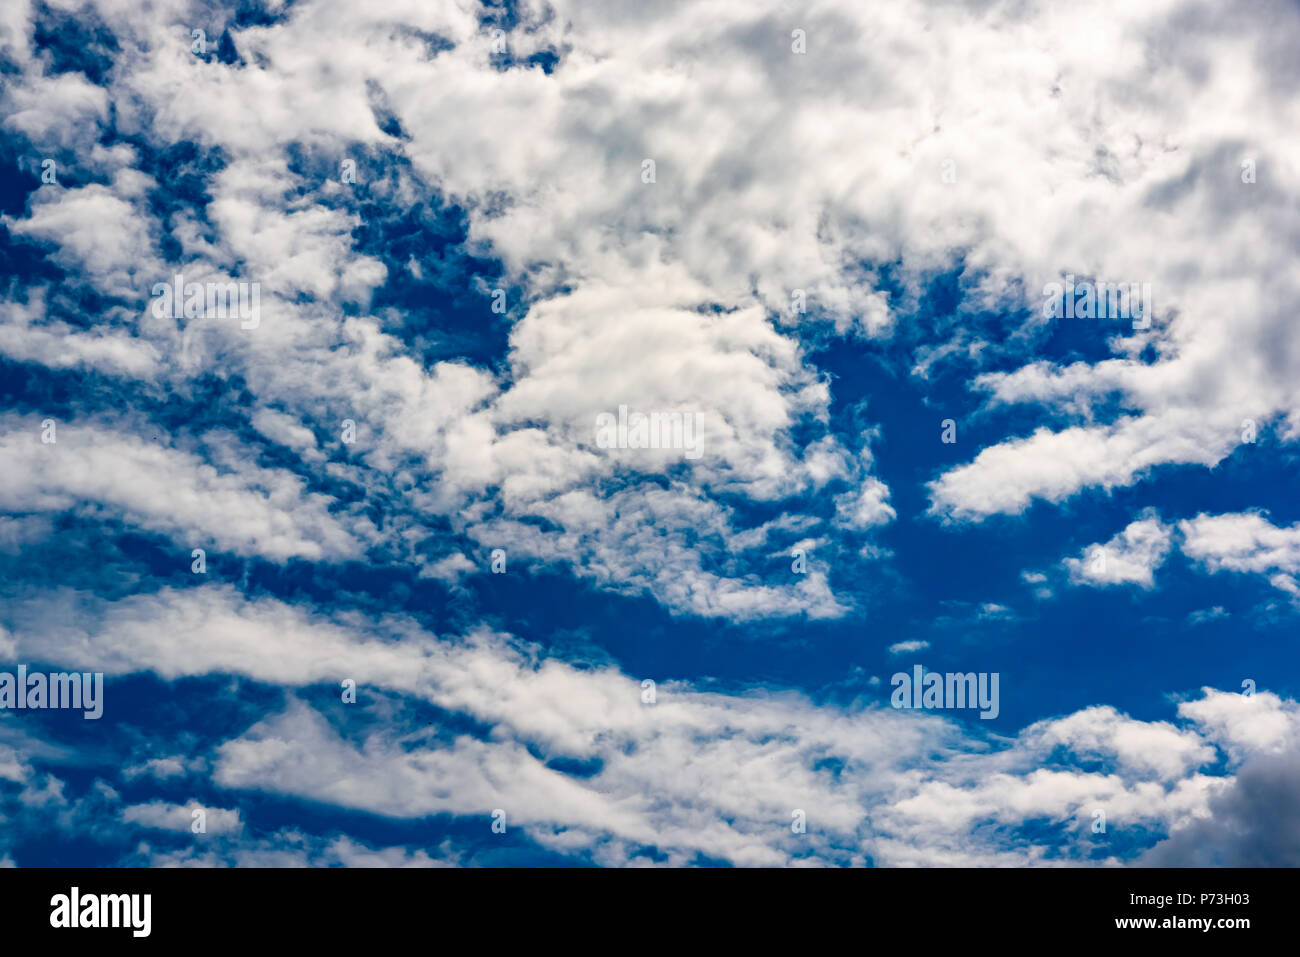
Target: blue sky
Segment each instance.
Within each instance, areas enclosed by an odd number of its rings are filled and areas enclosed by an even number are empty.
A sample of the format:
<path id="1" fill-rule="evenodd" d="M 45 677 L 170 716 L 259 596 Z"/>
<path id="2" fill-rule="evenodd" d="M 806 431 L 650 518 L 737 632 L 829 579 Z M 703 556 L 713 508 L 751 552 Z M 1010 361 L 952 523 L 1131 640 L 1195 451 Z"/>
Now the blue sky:
<path id="1" fill-rule="evenodd" d="M 1300 612 L 1300 346 L 1296 337 L 1296 7 L 1268 2 L 1243 15 L 1176 0 L 1150 6 L 963 3 L 663 5 L 415 3 L 47 4 L 19 1 L 1 19 L 0 197 L 0 670 L 103 672 L 105 712 L 0 709 L 0 864 L 39 865 L 610 866 L 1299 864 L 1296 635 Z M 895 709 L 892 676 L 927 671 L 999 676 L 996 717 L 969 708 Z M 1049 286 L 1066 279 L 1144 288 L 1146 320 L 1046 317 Z M 608 447 L 597 424 L 622 407 L 687 423 L 654 448 Z M 179 274 L 208 294 L 233 284 L 245 313 L 160 308 L 158 289 Z"/>

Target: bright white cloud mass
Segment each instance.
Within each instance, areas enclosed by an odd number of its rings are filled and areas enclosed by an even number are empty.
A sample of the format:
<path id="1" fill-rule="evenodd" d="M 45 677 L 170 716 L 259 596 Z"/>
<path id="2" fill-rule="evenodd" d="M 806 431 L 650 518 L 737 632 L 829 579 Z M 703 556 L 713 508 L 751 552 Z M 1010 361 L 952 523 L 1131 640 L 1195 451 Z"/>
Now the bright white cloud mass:
<path id="1" fill-rule="evenodd" d="M 0 15 L 1 141 L 14 183 L 0 199 L 0 462 L 0 671 L 28 664 L 107 675 L 105 718 L 90 740 L 55 717 L 0 712 L 0 855 L 40 865 L 37 842 L 75 833 L 105 849 L 92 863 L 434 866 L 519 863 L 960 865 L 1279 862 L 1277 849 L 1237 826 L 1252 803 L 1295 821 L 1279 794 L 1298 765 L 1294 633 L 1300 605 L 1300 346 L 1292 306 L 1300 297 L 1300 13 L 1293 4 L 889 2 L 680 3 L 267 0 L 260 4 L 9 1 Z M 889 706 L 889 675 L 916 665 L 942 672 L 1001 672 L 1001 717 Z M 1046 315 L 1049 283 L 1147 286 L 1147 322 Z M 212 289 L 255 283 L 257 319 L 213 311 Z M 201 290 L 194 307 L 155 308 L 156 288 L 180 275 Z M 275 810 L 298 802 L 328 809 L 292 827 Z M 596 442 L 598 416 L 620 420 L 617 442 Z M 1189 619 L 1207 636 L 1193 659 L 1183 652 Z M 501 808 L 509 840 L 488 827 Z"/>

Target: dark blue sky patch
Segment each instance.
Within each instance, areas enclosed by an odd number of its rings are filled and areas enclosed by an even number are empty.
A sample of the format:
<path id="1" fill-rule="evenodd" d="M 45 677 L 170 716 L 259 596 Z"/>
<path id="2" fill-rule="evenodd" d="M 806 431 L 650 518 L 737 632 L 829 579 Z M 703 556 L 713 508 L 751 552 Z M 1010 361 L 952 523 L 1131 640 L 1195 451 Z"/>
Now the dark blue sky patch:
<path id="1" fill-rule="evenodd" d="M 46 65 L 46 71 L 50 74 L 77 72 L 84 74 L 91 83 L 101 87 L 108 82 L 114 61 L 121 53 L 121 48 L 115 36 L 102 21 L 94 7 L 87 6 L 73 13 L 53 9 L 45 2 L 37 2 L 33 9 L 33 41 Z"/>

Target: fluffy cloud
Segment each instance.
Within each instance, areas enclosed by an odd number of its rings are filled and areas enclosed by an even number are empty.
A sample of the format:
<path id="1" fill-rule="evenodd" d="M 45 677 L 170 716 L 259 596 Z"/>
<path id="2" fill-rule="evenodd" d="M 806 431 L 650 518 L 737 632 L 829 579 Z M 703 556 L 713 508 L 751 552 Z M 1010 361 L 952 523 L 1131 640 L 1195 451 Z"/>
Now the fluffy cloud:
<path id="1" fill-rule="evenodd" d="M 146 804 L 132 805 L 122 808 L 122 817 L 125 822 L 147 828 L 191 833 L 216 834 L 237 833 L 242 827 L 238 810 L 218 808 L 206 808 L 199 804 L 179 805 L 156 801 Z M 194 827 L 202 827 L 198 832 Z"/>
<path id="2" fill-rule="evenodd" d="M 1290 6 L 1269 0 L 1246 14 L 1186 0 L 1133 4 L 776 3 L 662 7 L 580 0 L 517 4 L 506 55 L 493 50 L 490 16 L 471 2 L 304 0 L 232 33 L 240 63 L 193 55 L 188 30 L 202 20 L 213 38 L 228 25 L 225 13 L 178 0 L 141 7 L 104 0 L 78 10 L 115 35 L 121 52 L 99 86 L 34 48 L 35 6 L 20 0 L 0 12 L 5 123 L 30 173 L 46 155 L 77 174 L 37 188 L 3 227 L 61 272 L 0 293 L 0 351 L 8 361 L 80 377 L 55 446 L 39 443 L 39 413 L 0 420 L 0 453 L 13 473 L 1 493 L 0 551 L 19 555 L 65 513 L 277 563 L 371 559 L 458 584 L 485 548 L 620 594 L 650 596 L 674 614 L 730 619 L 843 617 L 855 608 L 825 556 L 884 554 L 867 541 L 911 506 L 876 474 L 861 422 L 844 431 L 833 414 L 836 378 L 816 365 L 825 343 L 853 338 L 864 352 L 899 345 L 918 379 L 968 367 L 987 413 L 1020 406 L 1017 430 L 930 475 L 928 512 L 944 522 L 972 521 L 1134 484 L 1171 463 L 1213 467 L 1270 427 L 1283 445 L 1300 437 L 1300 350 L 1293 329 L 1300 102 Z M 606 663 L 583 667 L 486 627 L 441 640 L 406 618 L 338 615 L 221 586 L 137 593 L 117 602 L 71 588 L 12 600 L 0 651 L 124 675 L 237 675 L 284 690 L 284 701 L 188 767 L 230 794 L 263 791 L 399 818 L 482 815 L 499 806 L 540 845 L 609 862 L 720 860 L 980 864 L 1105 859 L 1083 827 L 1096 806 L 1137 830 L 1190 835 L 1207 813 L 1232 822 L 1290 780 L 1275 763 L 1237 783 L 1205 769 L 1279 751 L 1294 739 L 1294 704 L 1260 694 L 1253 705 L 1212 691 L 1180 705 L 1179 723 L 1137 720 L 1103 705 L 1035 722 L 1011 739 L 873 705 L 836 706 L 799 694 L 664 681 L 654 706 L 642 703 L 640 679 Z M 486 359 L 428 318 L 428 301 L 374 307 L 408 265 L 366 229 L 428 230 L 428 207 L 464 221 L 466 254 L 491 258 L 511 308 Z M 1025 348 L 1048 338 L 1040 290 L 1064 274 L 1152 285 L 1150 327 L 1086 320 L 1093 360 L 1042 361 Z M 102 792 L 70 802 L 39 741 L 6 737 L 0 756 L 6 815 L 75 815 L 110 806 L 115 828 L 176 829 L 186 806 L 157 801 L 126 806 Z M 1256 573 L 1299 595 L 1296 533 L 1251 513 L 1179 522 L 1179 547 L 1206 570 Z M 431 863 L 458 857 L 288 834 L 240 841 L 237 810 L 217 842 L 185 851 L 143 847 L 142 859 L 168 863 L 338 862 Z M 265 315 L 257 328 L 152 315 L 148 290 L 182 270 L 188 279 L 258 281 Z M 1176 536 L 1159 518 L 1141 516 L 1111 540 L 1065 562 L 1075 583 L 1151 585 Z M 621 407 L 700 414 L 700 458 L 672 449 L 600 448 L 594 417 Z M 348 677 L 368 690 L 359 717 L 409 698 L 462 718 L 482 732 L 345 722 L 311 693 Z M 909 324 L 930 279 L 962 263 L 959 315 Z M 161 728 L 126 764 L 133 782 L 181 777 L 166 755 L 187 752 Z M 815 542 L 823 554 L 799 578 L 762 575 L 759 563 Z M 143 407 L 129 416 L 94 408 L 106 380 Z M 498 288 L 461 272 L 467 298 Z M 1044 820 L 1067 835 L 1053 842 L 1033 833 Z M 793 812 L 807 812 L 808 835 L 790 832 Z"/>
<path id="3" fill-rule="evenodd" d="M 1097 586 L 1124 584 L 1136 584 L 1147 589 L 1154 586 L 1154 571 L 1163 563 L 1171 548 L 1173 532 L 1155 514 L 1150 515 L 1133 522 L 1107 543 L 1090 545 L 1078 558 L 1067 558 L 1064 562 L 1073 583 Z"/>
<path id="4" fill-rule="evenodd" d="M 640 680 L 608 665 L 578 667 L 506 636 L 485 632 L 439 640 L 404 618 L 323 617 L 267 599 L 249 603 L 229 588 L 203 588 L 105 604 L 61 593 L 20 608 L 19 652 L 115 675 L 147 669 L 167 678 L 223 673 L 305 690 L 351 677 L 359 687 L 358 703 L 324 706 L 290 694 L 284 707 L 219 745 L 212 756 L 212 781 L 227 794 L 262 791 L 408 820 L 439 813 L 486 819 L 497 808 L 541 846 L 610 863 L 644 862 L 651 849 L 678 863 L 714 858 L 752 866 L 811 861 L 977 864 L 1091 859 L 1087 824 L 1094 807 L 1104 807 L 1113 823 L 1164 834 L 1206 811 L 1208 799 L 1231 781 L 1204 773 L 1223 747 L 1238 758 L 1274 749 L 1296 731 L 1296 705 L 1263 692 L 1252 699 L 1210 691 L 1180 706 L 1181 725 L 1136 720 L 1104 706 L 1037 722 L 1010 739 L 969 731 L 938 716 L 897 711 L 879 704 L 821 705 L 793 692 L 704 690 L 685 682 L 661 682 L 649 704 Z M 486 730 L 480 733 L 365 720 L 349 729 L 351 708 L 361 717 L 393 695 L 427 701 Z M 126 823 L 155 827 L 179 820 L 185 805 L 162 805 L 124 812 Z M 1042 844 L 1023 828 L 1043 817 L 1068 828 L 1065 846 Z M 996 842 L 979 836 L 979 823 L 993 821 L 1011 830 Z M 806 835 L 789 828 L 797 810 L 807 817 Z M 76 621 L 65 617 L 70 606 L 83 609 Z"/>
<path id="5" fill-rule="evenodd" d="M 298 556 L 315 559 L 359 556 L 366 539 L 373 537 L 373 526 L 365 517 L 335 517 L 325 496 L 306 492 L 300 479 L 291 473 L 251 465 L 228 435 L 210 435 L 206 456 L 150 441 L 110 423 L 54 422 L 50 433 L 44 421 L 9 415 L 0 421 L 0 455 L 15 468 L 14 477 L 0 491 L 0 506 L 11 512 L 50 512 L 99 508 L 128 519 L 134 525 L 176 538 L 185 551 L 209 544 L 242 555 L 265 555 L 278 561 Z"/>
<path id="6" fill-rule="evenodd" d="M 235 268 L 266 285 L 277 314 L 262 337 L 224 337 L 218 359 L 241 368 L 259 400 L 311 429 L 324 402 L 332 432 L 358 395 L 372 468 L 400 469 L 428 456 L 410 477 L 428 488 L 413 504 L 453 515 L 472 505 L 542 525 L 572 489 L 616 474 L 661 473 L 673 467 L 671 455 L 592 455 L 593 416 L 621 405 L 703 412 L 707 454 L 682 474 L 707 500 L 737 491 L 763 500 L 817 487 L 819 471 L 790 439 L 799 423 L 824 421 L 829 394 L 799 346 L 807 326 L 876 338 L 892 334 L 895 305 L 881 288 L 875 264 L 899 262 L 904 300 L 957 249 L 964 253 L 977 301 L 1020 299 L 1036 310 L 1043 281 L 1064 273 L 1149 282 L 1158 290 L 1153 328 L 1117 331 L 1115 359 L 1060 368 L 1041 362 L 981 379 L 997 402 L 1061 403 L 1121 394 L 1130 414 L 1007 438 L 931 484 L 933 511 L 952 519 L 1023 510 L 1033 500 L 1061 501 L 1087 486 L 1127 486 L 1161 463 L 1216 464 L 1239 443 L 1243 418 L 1265 422 L 1296 407 L 1297 356 L 1279 335 L 1297 289 L 1283 251 L 1294 237 L 1291 98 L 1266 69 L 1205 72 L 1200 83 L 1183 82 L 1205 43 L 1271 46 L 1276 5 L 1244 18 L 1170 0 L 1138 11 L 1120 5 L 1070 12 L 1032 5 L 1018 9 L 1022 53 L 1006 55 L 1007 11 L 992 7 L 890 5 L 868 13 L 828 2 L 795 14 L 783 5 L 666 9 L 650 22 L 618 4 L 524 5 L 508 38 L 512 56 L 561 50 L 556 70 L 500 68 L 472 6 L 372 8 L 320 0 L 291 7 L 278 22 L 233 31 L 242 67 L 195 57 L 179 39 L 183 4 L 144 18 L 107 4 L 98 15 L 132 45 L 110 81 L 121 123 L 162 144 L 188 138 L 231 158 L 213 178 L 209 235 L 179 229 L 184 258 Z M 400 205 L 433 184 L 464 205 L 471 241 L 498 256 L 529 297 L 499 383 L 445 364 L 422 370 L 397 359 L 367 321 L 340 322 L 336 309 L 364 304 L 387 270 L 353 247 L 349 192 Z M 11 229 L 53 243 L 106 291 L 122 288 L 128 263 L 159 272 L 137 183 L 115 180 L 41 197 Z M 410 167 L 348 188 L 334 174 L 313 183 L 287 167 L 289 145 L 309 144 L 331 160 L 399 155 Z M 858 473 L 837 514 L 857 528 L 893 517 L 881 480 Z M 765 614 L 838 607 L 819 590 L 782 589 L 782 599 L 740 602 Z M 40 143 L 107 118 L 68 107 L 23 134 Z M 719 610 L 751 582 L 703 576 L 695 584 Z M 55 331 L 30 323 L 9 351 L 54 362 L 41 340 Z M 29 59 L 12 105 L 51 79 Z M 154 370 L 145 358 L 93 356 L 84 361 L 123 365 L 135 376 Z M 671 607 L 694 610 L 650 579 L 646 585 Z M 599 539 L 621 542 L 607 507 Z M 435 401 L 452 380 L 469 401 Z M 572 560 L 606 566 L 596 545 Z M 794 27 L 807 32 L 807 54 L 791 49 Z M 1253 184 L 1239 176 L 1243 158 L 1260 166 Z M 305 309 L 301 294 L 328 306 Z"/>
<path id="7" fill-rule="evenodd" d="M 1293 595 L 1300 594 L 1295 578 L 1300 572 L 1300 524 L 1278 528 L 1257 512 L 1215 515 L 1202 514 L 1179 523 L 1183 551 L 1211 572 L 1226 571 L 1267 575 L 1274 586 Z"/>

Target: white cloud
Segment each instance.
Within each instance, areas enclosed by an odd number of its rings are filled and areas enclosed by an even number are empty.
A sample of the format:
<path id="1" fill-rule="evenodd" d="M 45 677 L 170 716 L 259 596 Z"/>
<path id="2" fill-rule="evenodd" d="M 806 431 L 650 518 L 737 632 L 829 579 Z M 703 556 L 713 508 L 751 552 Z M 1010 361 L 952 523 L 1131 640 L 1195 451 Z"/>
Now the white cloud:
<path id="1" fill-rule="evenodd" d="M 202 762 L 192 762 L 184 756 L 179 755 L 167 757 L 150 759 L 141 764 L 129 766 L 123 769 L 123 776 L 129 779 L 148 777 L 159 780 L 165 780 L 186 775 L 194 764 L 197 769 L 202 767 Z"/>
<path id="2" fill-rule="evenodd" d="M 28 76 L 25 84 L 6 85 L 5 103 L 7 116 L 4 125 L 36 141 L 41 141 L 60 148 L 88 148 L 93 139 L 92 133 L 108 116 L 109 97 L 106 90 L 89 82 L 85 76 L 75 72 L 66 72 L 50 76 Z"/>
<path id="3" fill-rule="evenodd" d="M 824 323 L 844 335 L 887 336 L 925 274 L 963 253 L 977 302 L 1037 306 L 1043 282 L 1066 273 L 1152 283 L 1158 294 L 1155 327 L 1115 343 L 1116 359 L 1061 368 L 1042 362 L 981 380 L 998 402 L 1062 403 L 1089 419 L 1092 399 L 1117 392 L 1131 411 L 1111 424 L 1086 423 L 1006 439 L 940 476 L 932 486 L 934 512 L 958 520 L 1021 510 L 1037 498 L 1059 503 L 1086 486 L 1123 487 L 1165 463 L 1215 464 L 1240 443 L 1244 418 L 1265 422 L 1296 408 L 1297 357 L 1283 336 L 1297 289 L 1285 252 L 1294 236 L 1290 81 L 1250 58 L 1245 69 L 1206 68 L 1199 83 L 1183 82 L 1193 65 L 1240 62 L 1237 50 L 1284 50 L 1267 14 L 1238 16 L 1172 0 L 1138 10 L 1121 4 L 1016 8 L 1017 54 L 1006 52 L 1007 10 L 949 5 L 937 21 L 925 6 L 823 4 L 801 15 L 809 52 L 791 52 L 789 11 L 779 4 L 661 9 L 651 21 L 619 5 L 559 2 L 552 17 L 528 6 L 508 39 L 516 53 L 553 46 L 564 51 L 556 71 L 494 68 L 487 36 L 470 7 L 362 6 L 319 0 L 290 8 L 285 23 L 234 31 L 248 66 L 237 71 L 195 58 L 173 37 L 182 7 L 147 16 L 104 3 L 101 16 L 130 43 L 111 84 L 120 122 L 166 144 L 188 138 L 231 156 L 213 183 L 214 242 L 182 229 L 190 252 L 242 265 L 281 297 L 275 331 L 236 345 L 258 396 L 309 419 L 302 383 L 322 380 L 319 365 L 342 366 L 354 397 L 398 371 L 419 383 L 424 371 L 324 354 L 339 331 L 337 306 L 365 302 L 384 268 L 351 247 L 352 216 L 336 206 L 342 183 L 296 181 L 283 159 L 288 143 L 309 143 L 337 159 L 367 148 L 402 153 L 418 175 L 464 205 L 471 237 L 525 284 L 528 312 L 512 331 L 507 377 L 485 416 L 450 415 L 438 484 L 426 504 L 451 513 L 499 482 L 508 507 L 520 513 L 614 467 L 659 471 L 664 456 L 591 458 L 579 438 L 589 417 L 626 397 L 706 412 L 710 453 L 690 474 L 703 489 L 768 498 L 802 490 L 825 474 L 789 444 L 793 424 L 825 416 L 827 391 L 794 339 L 800 323 Z M 147 219 L 117 186 L 88 186 L 39 203 L 12 228 L 49 239 L 100 274 L 141 258 Z M 371 404 L 372 461 L 420 446 L 427 407 L 409 391 L 397 402 Z M 400 172 L 363 186 L 384 203 L 407 204 L 425 187 Z M 848 517 L 870 526 L 891 515 L 871 481 Z M 58 109 L 54 126 L 23 128 L 49 140 L 90 122 Z M 54 81 L 27 59 L 15 103 Z M 898 304 L 876 284 L 872 263 L 897 263 Z M 372 107 L 379 102 L 401 122 L 402 141 L 380 131 Z M 328 300 L 309 333 L 296 292 Z M 399 21 L 451 40 L 435 57 Z M 1258 160 L 1258 182 L 1242 183 L 1240 163 Z M 9 347 L 27 357 L 44 354 L 37 340 Z M 643 159 L 656 160 L 656 182 L 641 182 Z M 807 293 L 808 313 L 792 312 L 793 290 Z M 70 213 L 80 203 L 92 211 L 90 229 Z M 548 424 L 544 437 L 518 428 L 533 420 Z M 285 357 L 290 342 L 312 361 Z M 1149 343 L 1158 361 L 1135 359 Z M 869 36 L 872 58 L 855 56 Z M 1140 52 L 1160 49 L 1155 67 Z"/>
<path id="4" fill-rule="evenodd" d="M 1056 746 L 1065 746 L 1081 757 L 1111 756 L 1121 767 L 1143 774 L 1154 774 L 1165 780 L 1181 778 L 1191 771 L 1214 760 L 1214 750 L 1193 731 L 1178 729 L 1166 722 L 1145 722 L 1132 719 L 1106 705 L 1086 709 L 1063 718 L 1041 722 L 1023 731 L 1023 737 L 1033 739 L 1046 749 Z"/>
<path id="5" fill-rule="evenodd" d="M 1232 513 L 1217 515 L 1202 514 L 1179 523 L 1183 551 L 1190 558 L 1200 563 L 1210 572 L 1228 571 L 1266 575 L 1273 586 L 1294 595 L 1300 592 L 1295 577 L 1300 574 L 1300 524 L 1284 527 L 1275 526 L 1262 515 L 1255 513 Z"/>
<path id="6" fill-rule="evenodd" d="M 821 705 L 793 692 L 701 690 L 686 683 L 660 681 L 654 705 L 642 703 L 640 679 L 606 665 L 577 667 L 503 636 L 481 631 L 460 639 L 435 639 L 404 618 L 324 617 L 268 599 L 244 601 L 228 588 L 204 588 L 102 604 L 63 593 L 17 607 L 19 650 L 41 647 L 45 659 L 118 674 L 149 668 L 170 681 L 183 675 L 230 673 L 293 688 L 354 678 L 363 694 L 333 717 L 291 695 L 285 708 L 220 746 L 213 757 L 212 780 L 229 791 L 266 791 L 407 820 L 438 812 L 484 818 L 497 808 L 544 846 L 610 863 L 633 863 L 652 845 L 680 864 L 702 855 L 752 865 L 817 861 L 980 864 L 1090 858 L 1086 837 L 1093 807 L 1160 831 L 1204 813 L 1207 800 L 1228 781 L 1200 771 L 1217 760 L 1216 744 L 1237 757 L 1275 746 L 1296 730 L 1296 705 L 1261 693 L 1254 708 L 1210 691 L 1179 708 L 1186 725 L 1136 720 L 1104 706 L 1036 723 L 1010 739 L 970 731 L 934 715 L 896 711 L 882 704 Z M 356 726 L 344 736 L 335 720 L 392 694 L 417 697 L 492 730 L 485 736 L 441 736 L 432 729 L 387 721 Z M 1043 818 L 1079 824 L 1061 849 L 1014 832 L 1018 824 Z M 569 775 L 550 765 L 558 758 L 591 766 L 590 775 Z M 1102 766 L 1086 772 L 1056 758 L 1061 749 Z M 808 834 L 794 835 L 788 826 L 796 809 L 807 813 Z M 981 820 L 1004 825 L 996 840 L 978 829 Z"/>
<path id="7" fill-rule="evenodd" d="M 1207 622 L 1229 617 L 1229 614 L 1223 606 L 1217 605 L 1207 609 L 1198 609 L 1188 614 L 1188 623 L 1192 625 L 1199 625 Z"/>
<path id="8" fill-rule="evenodd" d="M 296 867 L 398 867 L 407 868 L 463 866 L 469 856 L 456 851 L 448 841 L 431 850 L 398 846 L 374 848 L 345 836 L 324 838 L 285 828 L 268 838 L 250 839 L 221 834 L 183 848 L 163 850 L 153 848 L 147 841 L 141 842 L 136 857 L 125 862 L 124 866 L 138 863 L 153 867 L 252 867 L 273 868 Z"/>
<path id="9" fill-rule="evenodd" d="M 211 435 L 208 457 L 168 446 L 107 422 L 55 422 L 54 442 L 42 442 L 42 419 L 10 415 L 0 420 L 0 455 L 13 467 L 13 477 L 0 488 L 0 506 L 13 512 L 93 511 L 97 508 L 125 517 L 135 525 L 175 538 L 187 557 L 192 547 L 216 547 L 244 555 L 259 554 L 278 560 L 296 557 L 323 559 L 358 556 L 374 529 L 368 519 L 331 513 L 327 496 L 306 492 L 299 477 L 281 470 L 261 468 L 249 462 L 247 452 L 231 445 L 220 435 Z"/>
<path id="10" fill-rule="evenodd" d="M 132 298 L 161 274 L 150 229 L 151 217 L 129 200 L 124 200 L 113 190 L 98 183 L 81 187 L 47 187 L 32 201 L 30 215 L 22 220 L 6 216 L 0 219 L 14 234 L 57 244 L 55 262 L 85 271 L 105 292 Z"/>
<path id="11" fill-rule="evenodd" d="M 1201 699 L 1179 702 L 1178 714 L 1195 722 L 1207 739 L 1223 746 L 1238 758 L 1250 752 L 1273 753 L 1296 745 L 1296 734 L 1300 726 L 1295 704 L 1267 691 L 1259 691 L 1250 695 L 1223 692 L 1204 687 Z"/>
<path id="12" fill-rule="evenodd" d="M 1089 546 L 1078 558 L 1068 558 L 1063 562 L 1075 584 L 1098 586 L 1136 584 L 1144 588 L 1154 587 L 1154 571 L 1163 564 L 1172 547 L 1172 528 L 1163 523 L 1157 515 L 1148 511 L 1145 517 L 1134 521 L 1108 542 Z"/>
<path id="13" fill-rule="evenodd" d="M 238 833 L 243 826 L 238 809 L 209 808 L 197 803 L 181 805 L 158 801 L 144 804 L 129 805 L 121 808 L 123 822 L 149 828 L 189 833 L 218 834 Z M 203 831 L 193 831 L 201 820 Z M 202 815 L 196 815 L 195 811 L 201 811 Z"/>
<path id="14" fill-rule="evenodd" d="M 473 5 L 306 0 L 287 9 L 286 22 L 234 31 L 248 65 L 236 71 L 189 55 L 187 3 L 135 4 L 96 4 L 123 47 L 108 90 L 46 71 L 31 51 L 27 5 L 0 12 L 0 42 L 19 66 L 4 90 L 8 129 L 29 138 L 32 153 L 79 148 L 98 183 L 40 190 L 5 226 L 104 293 L 135 301 L 174 269 L 264 282 L 267 319 L 254 334 L 108 310 L 82 331 L 39 290 L 1 309 L 0 351 L 16 361 L 95 370 L 187 394 L 196 371 L 177 361 L 189 336 L 202 368 L 247 389 L 251 426 L 285 450 L 401 507 L 382 534 L 286 469 L 263 468 L 235 438 L 205 435 L 203 449 L 148 436 L 145 421 L 61 423 L 58 446 L 41 446 L 33 421 L 5 419 L 0 451 L 12 468 L 0 505 L 32 515 L 73 509 L 269 560 L 358 558 L 377 541 L 400 553 L 429 518 L 446 518 L 466 540 L 541 564 L 565 563 L 598 587 L 651 595 L 674 612 L 735 618 L 847 612 L 821 567 L 794 581 L 762 578 L 744 553 L 807 539 L 821 523 L 868 530 L 894 518 L 889 492 L 864 457 L 829 434 L 832 380 L 814 367 L 809 336 L 891 337 L 932 271 L 966 263 L 972 307 L 1037 306 L 1042 284 L 1066 273 L 1153 284 L 1157 307 L 1151 330 L 1093 326 L 1112 358 L 1067 366 L 1037 362 L 977 380 L 992 404 L 1032 403 L 1053 420 L 979 450 L 930 484 L 933 514 L 964 521 L 1135 483 L 1164 464 L 1216 465 L 1241 444 L 1245 420 L 1276 424 L 1281 442 L 1300 438 L 1300 359 L 1293 328 L 1300 105 L 1288 31 L 1273 29 L 1274 2 L 1255 16 L 1185 1 L 1002 6 L 820 3 L 800 12 L 809 53 L 790 52 L 791 8 L 773 3 L 662 7 L 649 19 L 639 4 L 556 0 L 553 17 L 526 3 L 508 40 L 518 54 L 552 44 L 564 52 L 557 70 L 496 69 Z M 640 705 L 638 679 L 606 666 L 582 670 L 496 634 L 439 642 L 404 619 L 336 620 L 216 587 L 140 595 L 113 605 L 68 590 L 17 605 L 10 645 L 112 673 L 239 674 L 295 689 L 350 677 L 387 693 L 417 697 L 492 726 L 492 736 L 442 744 L 387 727 L 349 739 L 300 699 L 222 746 L 216 775 L 232 787 L 274 791 L 392 815 L 479 814 L 503 801 L 535 840 L 625 863 L 652 842 L 680 863 L 702 853 L 750 865 L 830 858 L 887 863 L 1012 863 L 1048 858 L 1030 836 L 991 841 L 976 825 L 1075 820 L 1098 802 L 1127 818 L 1166 828 L 1201 813 L 1222 781 L 1199 773 L 1213 749 L 1272 748 L 1291 732 L 1290 703 L 1246 714 L 1207 693 L 1187 729 L 1096 708 L 1033 726 L 1008 743 L 929 716 L 818 705 L 796 694 L 714 693 L 668 683 L 653 710 Z M 291 171 L 291 143 L 333 166 L 357 153 L 386 171 L 357 187 L 377 209 L 413 210 L 437 189 L 465 210 L 473 251 L 500 259 L 523 297 L 504 356 L 489 369 L 413 357 L 369 303 L 387 270 L 356 246 L 352 202 L 335 176 Z M 1181 522 L 1184 551 L 1209 569 L 1265 574 L 1280 590 L 1298 592 L 1295 532 L 1240 514 Z M 124 152 L 84 149 L 102 134 L 112 102 L 118 128 L 157 148 L 186 140 L 225 160 L 202 211 L 153 215 L 149 182 Z M 621 404 L 703 412 L 702 458 L 592 447 L 592 418 Z M 1067 559 L 1077 583 L 1150 585 L 1172 542 L 1155 518 L 1136 521 L 1106 545 L 1105 571 Z M 783 505 L 836 481 L 827 511 L 745 529 L 729 498 Z M 302 848 L 288 840 L 245 849 L 243 860 L 347 858 L 370 850 Z M 916 374 L 988 346 L 968 331 L 917 353 Z M 1105 773 L 1044 766 L 1058 747 L 1108 764 Z M 598 762 L 590 779 L 555 772 L 533 752 Z M 177 820 L 179 805 L 136 805 L 137 823 Z M 60 804 L 56 780 L 22 791 L 29 805 Z M 450 580 L 469 568 L 452 554 L 423 569 Z M 453 41 L 435 57 L 402 22 Z M 792 809 L 808 810 L 811 832 L 801 844 L 787 828 Z M 382 101 L 404 133 L 382 132 L 373 107 Z M 161 237 L 180 242 L 182 263 L 161 262 Z M 359 425 L 354 446 L 332 440 L 348 418 Z M 1259 161 L 1258 182 L 1241 182 L 1242 159 Z M 884 292 L 879 265 L 889 264 L 899 292 Z M 641 182 L 644 159 L 655 159 L 656 182 Z M 311 761 L 285 742 L 311 742 Z M 21 548 L 26 524 L 4 531 Z"/>
<path id="15" fill-rule="evenodd" d="M 930 647 L 930 642 L 922 640 L 908 640 L 895 643 L 889 646 L 888 653 L 892 655 L 899 655 L 924 650 Z"/>

